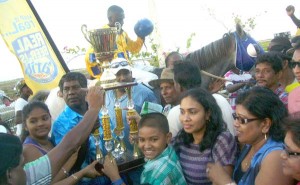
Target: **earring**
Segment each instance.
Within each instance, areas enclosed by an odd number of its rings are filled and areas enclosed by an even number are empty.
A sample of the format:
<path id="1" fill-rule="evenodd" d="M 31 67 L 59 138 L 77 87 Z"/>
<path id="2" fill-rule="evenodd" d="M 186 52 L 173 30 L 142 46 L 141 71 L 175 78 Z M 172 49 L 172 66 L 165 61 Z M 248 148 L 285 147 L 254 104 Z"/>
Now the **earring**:
<path id="1" fill-rule="evenodd" d="M 267 140 L 267 136 L 265 132 L 264 139 Z"/>

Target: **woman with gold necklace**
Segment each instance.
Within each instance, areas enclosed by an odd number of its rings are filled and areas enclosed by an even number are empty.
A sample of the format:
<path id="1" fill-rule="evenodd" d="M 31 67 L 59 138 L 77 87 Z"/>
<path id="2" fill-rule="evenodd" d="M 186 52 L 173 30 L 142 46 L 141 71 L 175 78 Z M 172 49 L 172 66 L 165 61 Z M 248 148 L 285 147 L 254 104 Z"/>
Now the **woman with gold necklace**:
<path id="1" fill-rule="evenodd" d="M 292 184 L 292 179 L 289 177 L 284 175 L 281 166 L 282 161 L 280 155 L 283 150 L 283 144 L 284 132 L 282 129 L 283 120 L 287 115 L 287 111 L 285 107 L 278 97 L 271 90 L 260 87 L 255 87 L 250 90 L 242 93 L 237 97 L 236 102 L 237 106 L 236 111 L 233 115 L 235 120 L 234 124 L 239 142 L 244 145 L 238 159 L 234 169 L 233 177 L 230 177 L 222 168 L 219 163 L 213 164 L 211 163 L 207 165 L 207 175 L 215 184 L 230 185 L 238 184 L 239 185 L 264 185 L 268 184 L 277 185 L 287 185 Z"/>

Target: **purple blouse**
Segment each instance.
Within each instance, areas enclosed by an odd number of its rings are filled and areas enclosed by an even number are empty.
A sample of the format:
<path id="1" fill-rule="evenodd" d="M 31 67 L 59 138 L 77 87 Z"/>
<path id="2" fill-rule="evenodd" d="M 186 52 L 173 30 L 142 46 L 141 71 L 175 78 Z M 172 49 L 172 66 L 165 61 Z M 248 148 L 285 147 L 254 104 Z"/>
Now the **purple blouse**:
<path id="1" fill-rule="evenodd" d="M 176 137 L 173 143 L 178 141 L 179 147 L 177 153 L 185 178 L 188 184 L 192 185 L 196 184 L 207 185 L 212 185 L 211 181 L 207 178 L 206 171 L 206 167 L 208 162 L 220 162 L 223 166 L 228 165 L 234 165 L 237 149 L 237 145 L 235 139 L 229 131 L 225 131 L 220 134 L 217 138 L 216 142 L 212 150 L 211 149 L 207 149 L 202 152 L 200 152 L 198 144 L 190 143 L 188 146 L 184 145 L 183 141 L 179 141 Z"/>

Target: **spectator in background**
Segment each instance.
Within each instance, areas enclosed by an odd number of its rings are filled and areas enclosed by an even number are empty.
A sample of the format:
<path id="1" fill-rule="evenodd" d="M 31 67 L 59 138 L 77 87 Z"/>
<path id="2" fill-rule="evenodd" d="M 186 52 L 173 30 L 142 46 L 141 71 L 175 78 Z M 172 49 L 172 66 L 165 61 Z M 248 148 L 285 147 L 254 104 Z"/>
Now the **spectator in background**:
<path id="1" fill-rule="evenodd" d="M 175 63 L 183 61 L 184 57 L 179 52 L 175 51 L 172 51 L 174 52 L 169 53 L 167 57 L 165 59 L 165 64 L 166 68 L 171 68 L 173 69 Z"/>
<path id="2" fill-rule="evenodd" d="M 172 107 L 178 104 L 178 94 L 175 88 L 173 79 L 174 77 L 173 69 L 168 68 L 164 68 L 166 69 L 163 69 L 160 79 L 150 81 L 149 83 L 152 87 L 156 88 L 160 88 L 160 93 L 166 103 L 163 110 L 163 114 L 167 116 L 169 112 Z"/>
<path id="3" fill-rule="evenodd" d="M 289 5 L 286 9 L 287 14 L 292 20 L 297 27 L 297 31 L 295 35 L 298 36 L 300 35 L 300 20 L 294 15 L 295 9 L 296 8 L 292 5 Z"/>
<path id="4" fill-rule="evenodd" d="M 236 106 L 235 104 L 235 100 L 238 95 L 238 92 L 242 91 L 242 89 L 247 88 L 246 85 L 250 86 L 250 80 L 252 79 L 252 75 L 247 72 L 241 72 L 238 68 L 234 68 L 226 73 L 224 76 L 228 81 L 225 82 L 225 87 L 226 89 L 229 93 L 229 102 L 231 106 L 233 111 L 235 111 Z"/>
<path id="5" fill-rule="evenodd" d="M 296 36 L 298 37 L 292 40 L 295 40 L 294 47 L 295 51 L 294 52 L 293 57 L 289 64 L 290 68 L 292 69 L 296 79 L 300 84 L 300 36 Z M 297 87 L 291 91 L 288 97 L 288 107 L 289 113 L 291 113 L 300 112 L 300 87 Z"/>
<path id="6" fill-rule="evenodd" d="M 26 84 L 24 79 L 23 79 L 19 81 L 18 81 L 15 87 L 15 89 L 19 97 L 15 102 L 15 121 L 17 130 L 16 131 L 16 135 L 19 136 L 20 136 L 23 128 L 22 125 L 22 110 L 25 105 L 28 104 L 28 100 L 29 98 L 33 93 L 31 89 Z"/>
<path id="7" fill-rule="evenodd" d="M 258 56 L 255 65 L 255 73 L 256 85 L 269 88 L 270 89 L 275 93 L 286 106 L 287 108 L 288 100 L 288 95 L 284 90 L 279 81 L 280 78 L 282 74 L 282 58 L 280 58 L 276 52 L 268 52 Z"/>
<path id="8" fill-rule="evenodd" d="M 289 62 L 291 61 L 293 53 L 293 51 L 291 43 L 288 37 L 280 36 L 278 36 L 271 40 L 268 47 L 268 51 L 273 52 L 278 52 L 279 57 L 283 58 L 282 59 L 282 66 L 283 68 L 281 78 L 280 76 L 279 82 L 288 94 L 289 93 L 295 88 L 299 86 L 300 86 L 300 83 L 296 80 L 292 70 L 289 66 Z"/>

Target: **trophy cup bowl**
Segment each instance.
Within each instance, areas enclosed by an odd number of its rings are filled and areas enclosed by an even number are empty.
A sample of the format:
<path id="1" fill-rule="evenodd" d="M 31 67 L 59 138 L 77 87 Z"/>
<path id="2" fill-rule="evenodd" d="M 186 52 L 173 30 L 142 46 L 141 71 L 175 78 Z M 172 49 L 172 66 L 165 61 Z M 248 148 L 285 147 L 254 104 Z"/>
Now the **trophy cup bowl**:
<path id="1" fill-rule="evenodd" d="M 91 44 L 94 49 L 95 55 L 98 62 L 98 63 L 102 64 L 103 62 L 110 61 L 113 59 L 115 49 L 116 37 L 118 32 L 116 27 L 97 29 L 93 29 L 88 31 L 86 25 L 82 25 L 81 30 L 86 40 Z"/>

